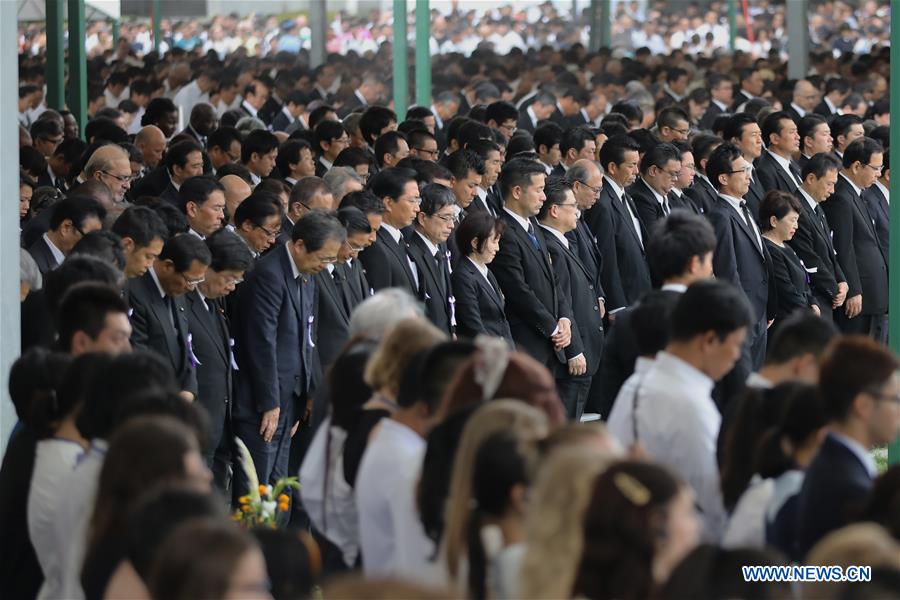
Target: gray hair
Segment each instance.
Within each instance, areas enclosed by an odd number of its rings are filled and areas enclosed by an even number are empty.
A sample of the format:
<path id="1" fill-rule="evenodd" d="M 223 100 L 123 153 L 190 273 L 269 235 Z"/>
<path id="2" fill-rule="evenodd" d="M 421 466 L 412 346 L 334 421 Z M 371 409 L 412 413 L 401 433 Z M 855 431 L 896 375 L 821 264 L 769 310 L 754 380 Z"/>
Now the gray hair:
<path id="1" fill-rule="evenodd" d="M 425 315 L 422 305 L 406 290 L 399 288 L 389 288 L 380 291 L 365 300 L 354 309 L 349 324 L 349 338 L 360 335 L 373 340 L 379 340 L 399 322 L 409 318 L 421 318 Z"/>
<path id="2" fill-rule="evenodd" d="M 360 185 L 364 187 L 364 182 L 354 168 L 343 166 L 333 167 L 324 175 L 323 179 L 333 197 L 337 205 L 346 193 L 344 188 L 347 182 L 351 180 L 357 181 Z"/>
<path id="3" fill-rule="evenodd" d="M 257 130 L 266 130 L 266 126 L 264 122 L 257 118 L 249 116 L 244 116 L 236 123 L 235 127 L 240 133 L 245 134 Z"/>
<path id="4" fill-rule="evenodd" d="M 29 287 L 30 292 L 42 289 L 42 275 L 36 263 L 30 254 L 24 250 L 20 250 L 20 281 L 26 283 Z"/>
<path id="5" fill-rule="evenodd" d="M 120 159 L 129 160 L 128 152 L 116 144 L 106 144 L 96 149 L 86 163 L 84 169 L 85 174 L 89 177 L 93 176 L 97 171 L 107 171 L 111 169 L 114 161 Z"/>

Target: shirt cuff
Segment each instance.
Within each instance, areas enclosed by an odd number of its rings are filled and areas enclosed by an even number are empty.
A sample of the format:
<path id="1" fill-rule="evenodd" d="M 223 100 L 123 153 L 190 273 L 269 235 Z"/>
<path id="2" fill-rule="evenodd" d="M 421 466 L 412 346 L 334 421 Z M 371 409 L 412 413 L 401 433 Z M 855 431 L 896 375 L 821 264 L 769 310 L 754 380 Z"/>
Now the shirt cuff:
<path id="1" fill-rule="evenodd" d="M 625 306 L 614 309 L 608 310 L 608 314 L 614 314 L 625 309 L 626 308 Z"/>
<path id="2" fill-rule="evenodd" d="M 567 360 L 567 363 L 570 363 L 575 360 L 579 358 L 583 358 L 584 356 L 584 354 L 583 353 L 579 353 L 578 355 Z"/>

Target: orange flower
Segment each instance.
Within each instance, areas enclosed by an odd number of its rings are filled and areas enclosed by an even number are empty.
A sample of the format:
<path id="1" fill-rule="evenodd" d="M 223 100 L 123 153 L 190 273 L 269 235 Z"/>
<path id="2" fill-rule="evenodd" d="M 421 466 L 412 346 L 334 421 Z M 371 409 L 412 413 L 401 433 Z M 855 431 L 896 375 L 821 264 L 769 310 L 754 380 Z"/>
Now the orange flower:
<path id="1" fill-rule="evenodd" d="M 267 493 L 267 489 L 268 489 L 266 485 L 261 484 L 260 486 L 259 484 L 259 493 L 262 495 Z"/>
<path id="2" fill-rule="evenodd" d="M 239 498 L 239 502 L 242 506 L 243 505 L 249 504 L 251 500 L 249 495 L 244 495 Z"/>
<path id="3" fill-rule="evenodd" d="M 281 494 L 278 498 L 279 503 L 287 503 L 291 500 L 289 496 L 285 494 Z"/>
<path id="4" fill-rule="evenodd" d="M 281 502 L 283 503 L 279 503 L 278 507 L 279 511 L 284 512 L 288 511 L 290 505 L 286 502 Z"/>

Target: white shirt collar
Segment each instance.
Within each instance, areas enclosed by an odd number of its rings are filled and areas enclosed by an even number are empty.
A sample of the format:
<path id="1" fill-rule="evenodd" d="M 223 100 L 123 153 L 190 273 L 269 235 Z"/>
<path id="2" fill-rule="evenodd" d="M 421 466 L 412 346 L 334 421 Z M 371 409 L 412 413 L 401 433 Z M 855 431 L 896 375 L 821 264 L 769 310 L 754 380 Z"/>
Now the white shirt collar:
<path id="1" fill-rule="evenodd" d="M 443 128 L 443 122 L 441 118 L 439 117 L 438 112 L 435 106 L 433 104 L 430 108 L 430 109 L 435 118 L 436 128 L 441 129 Z"/>
<path id="2" fill-rule="evenodd" d="M 862 192 L 861 188 L 860 188 L 851 180 L 842 173 L 840 173 L 840 176 L 850 184 L 854 190 L 857 196 L 860 196 Z"/>
<path id="3" fill-rule="evenodd" d="M 514 218 L 515 221 L 527 232 L 531 224 L 529 220 L 519 215 L 512 211 L 508 208 L 504 206 L 504 211 L 505 211 Z"/>
<path id="4" fill-rule="evenodd" d="M 828 434 L 848 449 L 860 460 L 866 469 L 870 476 L 874 478 L 877 474 L 877 467 L 870 453 L 864 446 L 854 439 L 832 430 Z"/>
<path id="5" fill-rule="evenodd" d="M 745 200 L 732 196 L 726 195 L 720 192 L 719 196 L 727 201 L 738 214 L 743 218 L 743 211 L 741 205 Z"/>
<path id="6" fill-rule="evenodd" d="M 791 102 L 791 107 L 798 113 L 801 118 L 807 115 L 807 111 L 798 106 L 795 102 Z"/>
<path id="7" fill-rule="evenodd" d="M 641 179 L 654 196 L 660 205 L 664 205 L 666 198 L 662 195 L 657 192 L 645 179 L 641 175 Z"/>
<path id="8" fill-rule="evenodd" d="M 257 109 L 255 108 L 245 100 L 243 100 L 241 104 L 241 106 L 245 108 L 250 114 L 252 117 L 256 118 L 258 113 Z"/>
<path id="9" fill-rule="evenodd" d="M 429 250 L 430 254 L 433 256 L 440 251 L 440 248 L 429 240 L 427 237 L 417 230 L 416 233 L 424 242 Z"/>
<path id="10" fill-rule="evenodd" d="M 890 203 L 890 194 L 889 190 L 880 180 L 876 180 L 874 184 L 881 191 L 885 198 L 889 205 Z"/>
<path id="11" fill-rule="evenodd" d="M 251 171 L 250 173 L 252 184 L 254 187 L 259 184 L 262 180 L 260 176 L 255 173 Z"/>
<path id="12" fill-rule="evenodd" d="M 294 258 L 290 250 L 290 243 L 286 241 L 285 246 L 285 250 L 287 253 L 289 259 L 289 263 L 291 267 L 293 278 L 296 279 L 301 276 L 301 273 L 296 265 Z"/>
<path id="13" fill-rule="evenodd" d="M 712 102 L 722 110 L 722 111 L 727 112 L 729 111 L 729 107 L 715 99 L 711 99 Z"/>
<path id="14" fill-rule="evenodd" d="M 297 120 L 291 114 L 286 105 L 282 107 L 281 112 L 289 119 L 289 123 L 292 124 Z"/>
<path id="15" fill-rule="evenodd" d="M 188 232 L 189 234 L 193 235 L 201 240 L 205 240 L 205 237 L 200 234 L 195 230 L 191 227 Z"/>
<path id="16" fill-rule="evenodd" d="M 169 178 L 171 185 L 177 190 L 175 191 L 180 191 L 180 184 L 175 182 L 174 178 L 173 178 L 171 173 L 167 168 L 166 172 Z"/>
<path id="17" fill-rule="evenodd" d="M 359 89 L 356 89 L 354 92 L 357 98 L 362 102 L 363 106 L 368 106 L 368 103 L 364 96 L 360 93 Z"/>
<path id="18" fill-rule="evenodd" d="M 335 265 L 333 264 L 328 264 L 327 263 L 326 268 L 329 274 L 333 274 L 335 267 Z"/>
<path id="19" fill-rule="evenodd" d="M 771 156 L 782 168 L 785 172 L 789 174 L 791 180 L 794 180 L 794 176 L 790 168 L 790 159 L 781 156 L 767 149 L 766 152 L 768 152 Z"/>
<path id="20" fill-rule="evenodd" d="M 615 194 L 620 201 L 624 193 L 624 189 L 616 182 L 610 177 L 604 174 L 603 178 L 606 183 L 611 186 L 612 190 Z"/>
<path id="21" fill-rule="evenodd" d="M 832 113 L 840 115 L 843 113 L 840 108 L 833 104 L 833 103 L 826 95 L 822 98 Z"/>
<path id="22" fill-rule="evenodd" d="M 690 385 L 698 390 L 703 390 L 707 398 L 714 387 L 714 381 L 705 374 L 689 363 L 678 357 L 665 351 L 660 351 L 656 357 L 655 366 L 670 372 L 677 372 L 679 378 L 684 380 Z"/>
<path id="23" fill-rule="evenodd" d="M 563 234 L 554 228 L 543 223 L 539 223 L 541 227 L 545 230 L 549 232 L 560 241 L 565 248 L 569 249 L 569 243 Z"/>
<path id="24" fill-rule="evenodd" d="M 486 201 L 487 192 L 488 191 L 481 187 L 482 186 L 477 186 L 476 189 L 476 193 L 479 198 L 483 201 Z"/>
<path id="25" fill-rule="evenodd" d="M 298 180 L 292 177 L 288 176 L 289 177 L 285 177 L 285 181 L 291 185 L 292 186 L 296 184 Z"/>
<path id="26" fill-rule="evenodd" d="M 476 262 L 470 257 L 466 257 L 475 267 L 484 278 L 489 281 L 488 276 L 488 267 L 485 265 L 480 265 Z"/>
<path id="27" fill-rule="evenodd" d="M 324 156 L 319 156 L 319 160 L 321 163 L 326 169 L 327 170 L 331 170 L 333 166 L 333 162 L 327 160 Z"/>
<path id="28" fill-rule="evenodd" d="M 201 302 L 205 304 L 207 299 L 205 295 L 202 292 L 199 286 L 196 286 L 195 289 L 196 292 L 201 301 Z"/>
<path id="29" fill-rule="evenodd" d="M 54 173 L 50 165 L 48 164 L 47 168 L 47 172 L 49 176 L 51 183 L 54 187 L 56 186 L 57 178 Z"/>
<path id="30" fill-rule="evenodd" d="M 673 187 L 671 191 L 678 197 L 680 198 L 684 195 L 683 191 L 679 188 L 677 187 Z"/>
<path id="31" fill-rule="evenodd" d="M 688 286 L 684 284 L 676 283 L 666 283 L 661 286 L 661 291 L 670 291 L 680 293 L 686 292 Z"/>
<path id="32" fill-rule="evenodd" d="M 537 127 L 538 120 L 535 114 L 531 105 L 529 105 L 526 110 L 526 112 L 535 128 Z"/>
<path id="33" fill-rule="evenodd" d="M 810 207 L 814 212 L 818 204 L 809 194 L 802 186 L 798 188 L 806 201 Z"/>
<path id="34" fill-rule="evenodd" d="M 664 90 L 676 100 L 676 102 L 680 102 L 683 100 L 684 96 L 677 93 L 672 90 L 668 84 L 664 84 Z"/>
<path id="35" fill-rule="evenodd" d="M 54 259 L 57 263 L 57 265 L 61 265 L 65 259 L 65 255 L 50 239 L 47 233 L 43 234 L 43 238 L 49 248 Z"/>
<path id="36" fill-rule="evenodd" d="M 400 230 L 385 222 L 382 222 L 382 227 L 391 237 L 395 242 L 399 244 L 402 234 Z"/>
<path id="37" fill-rule="evenodd" d="M 161 298 L 165 298 L 166 296 L 165 290 L 162 286 L 157 274 L 156 274 L 154 265 L 151 265 L 149 269 L 150 275 L 156 286 Z"/>
<path id="38" fill-rule="evenodd" d="M 774 388 L 774 382 L 756 372 L 752 372 L 747 378 L 745 384 L 748 388 L 759 389 L 770 389 Z"/>

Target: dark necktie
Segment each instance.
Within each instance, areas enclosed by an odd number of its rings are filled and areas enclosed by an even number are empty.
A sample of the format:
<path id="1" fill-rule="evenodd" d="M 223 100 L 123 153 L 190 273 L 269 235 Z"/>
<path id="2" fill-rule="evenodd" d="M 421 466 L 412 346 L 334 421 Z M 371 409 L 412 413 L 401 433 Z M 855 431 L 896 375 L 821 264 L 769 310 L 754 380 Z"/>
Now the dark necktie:
<path id="1" fill-rule="evenodd" d="M 529 222 L 527 230 L 527 234 L 534 248 L 540 252 L 541 248 L 538 240 L 535 233 L 533 226 L 529 220 Z"/>
<path id="2" fill-rule="evenodd" d="M 442 296 L 446 299 L 449 295 L 447 264 L 445 255 L 438 249 L 433 256 L 436 264 L 438 276 L 438 282 Z"/>
<path id="3" fill-rule="evenodd" d="M 798 187 L 802 187 L 802 180 L 800 172 L 795 163 L 792 160 L 789 164 L 790 171 L 793 176 L 796 183 L 797 183 Z"/>
<path id="4" fill-rule="evenodd" d="M 182 353 L 185 348 L 185 341 L 182 336 L 181 330 L 179 326 L 179 312 L 174 299 L 170 296 L 166 296 L 166 301 L 169 308 L 172 319 L 172 325 L 176 335 L 177 343 L 180 352 Z"/>
<path id="5" fill-rule="evenodd" d="M 819 204 L 816 204 L 814 211 L 818 218 L 821 226 L 827 237 L 829 233 L 829 228 L 826 216 L 823 210 Z"/>
<path id="6" fill-rule="evenodd" d="M 762 243 L 753 225 L 752 218 L 748 207 L 746 201 L 741 201 L 740 205 L 746 224 L 750 230 L 752 235 L 757 243 L 758 247 L 762 252 Z"/>
<path id="7" fill-rule="evenodd" d="M 629 217 L 629 221 L 634 229 L 640 241 L 641 246 L 643 247 L 643 241 L 640 229 L 640 225 L 637 221 L 637 211 L 632 199 L 626 191 L 622 197 L 622 201 L 625 208 L 626 215 Z"/>
<path id="8" fill-rule="evenodd" d="M 352 310 L 344 288 L 344 279 L 339 270 L 339 265 L 335 265 L 332 275 L 336 291 L 340 297 L 348 316 L 349 316 Z"/>

